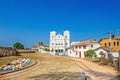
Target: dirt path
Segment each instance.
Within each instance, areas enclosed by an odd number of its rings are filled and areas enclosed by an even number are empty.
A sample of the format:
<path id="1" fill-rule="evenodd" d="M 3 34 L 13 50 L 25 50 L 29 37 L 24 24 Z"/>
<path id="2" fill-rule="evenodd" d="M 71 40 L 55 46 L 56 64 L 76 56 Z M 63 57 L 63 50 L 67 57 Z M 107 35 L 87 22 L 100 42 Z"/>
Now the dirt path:
<path id="1" fill-rule="evenodd" d="M 101 66 L 97 64 L 87 61 L 83 59 L 72 59 L 78 62 L 75 63 L 83 67 L 81 68 L 84 68 L 85 72 L 84 70 L 85 74 L 89 75 L 92 79 L 93 80 L 115 80 L 115 76 L 117 76 L 117 71 L 116 71 L 112 68 L 111 67 Z"/>

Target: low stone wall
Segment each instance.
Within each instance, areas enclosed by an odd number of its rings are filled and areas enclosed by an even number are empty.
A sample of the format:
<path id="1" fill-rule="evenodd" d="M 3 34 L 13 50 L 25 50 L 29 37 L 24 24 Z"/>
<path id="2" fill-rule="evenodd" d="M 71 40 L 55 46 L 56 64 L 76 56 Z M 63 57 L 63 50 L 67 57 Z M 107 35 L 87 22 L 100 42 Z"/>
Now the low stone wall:
<path id="1" fill-rule="evenodd" d="M 9 47 L 4 47 L 0 46 L 0 57 L 9 56 L 13 56 L 17 55 L 17 50 L 15 48 Z"/>
<path id="2" fill-rule="evenodd" d="M 18 53 L 35 53 L 35 51 L 30 50 L 18 49 L 17 48 Z"/>

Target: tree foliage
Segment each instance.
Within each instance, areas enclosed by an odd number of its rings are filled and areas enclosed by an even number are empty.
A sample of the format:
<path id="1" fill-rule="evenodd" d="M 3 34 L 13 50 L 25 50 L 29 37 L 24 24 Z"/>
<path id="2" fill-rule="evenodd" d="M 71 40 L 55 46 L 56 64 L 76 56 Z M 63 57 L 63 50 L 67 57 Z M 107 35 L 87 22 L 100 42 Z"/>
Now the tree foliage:
<path id="1" fill-rule="evenodd" d="M 17 42 L 13 44 L 13 47 L 17 49 L 24 49 L 24 45 L 22 43 L 18 42 Z"/>
<path id="2" fill-rule="evenodd" d="M 51 49 L 45 48 L 44 50 L 49 52 L 50 50 Z"/>
<path id="3" fill-rule="evenodd" d="M 39 41 L 38 43 L 39 45 L 43 45 L 45 44 L 41 41 Z"/>
<path id="4" fill-rule="evenodd" d="M 86 50 L 85 57 L 91 58 L 94 57 L 97 57 L 96 52 L 95 54 L 94 50 L 88 50 L 87 52 Z"/>

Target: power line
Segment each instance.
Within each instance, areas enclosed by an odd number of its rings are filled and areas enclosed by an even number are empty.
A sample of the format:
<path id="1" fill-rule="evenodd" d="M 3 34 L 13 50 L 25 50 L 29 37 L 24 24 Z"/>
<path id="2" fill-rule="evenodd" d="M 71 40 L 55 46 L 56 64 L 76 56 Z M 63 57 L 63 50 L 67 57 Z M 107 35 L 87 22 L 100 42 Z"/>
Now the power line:
<path id="1" fill-rule="evenodd" d="M 119 36 L 119 34 L 120 30 L 118 28 L 117 30 L 117 36 Z"/>
<path id="2" fill-rule="evenodd" d="M 97 38 L 104 36 L 104 37 L 108 35 L 108 38 L 109 38 L 109 35 L 108 34 L 111 32 L 113 34 L 112 36 L 115 35 L 115 36 L 119 36 L 119 32 L 120 32 L 119 28 L 117 31 L 110 31 L 110 32 L 99 33 L 101 34 L 96 35 L 85 39 L 83 39 L 81 41 L 84 41 L 84 40 L 90 40 L 91 39 L 91 40 L 97 40 Z M 116 34 L 116 32 L 118 33 Z M 116 35 L 115 34 L 116 34 Z"/>
<path id="3" fill-rule="evenodd" d="M 80 41 L 82 41 L 86 40 L 95 39 L 101 36 L 103 36 L 108 35 L 106 33 L 108 32 L 105 32 L 103 33 L 90 37 L 83 40 Z"/>
<path id="4" fill-rule="evenodd" d="M 111 31 L 115 36 L 119 36 L 120 29 L 116 29 L 118 30 Z"/>

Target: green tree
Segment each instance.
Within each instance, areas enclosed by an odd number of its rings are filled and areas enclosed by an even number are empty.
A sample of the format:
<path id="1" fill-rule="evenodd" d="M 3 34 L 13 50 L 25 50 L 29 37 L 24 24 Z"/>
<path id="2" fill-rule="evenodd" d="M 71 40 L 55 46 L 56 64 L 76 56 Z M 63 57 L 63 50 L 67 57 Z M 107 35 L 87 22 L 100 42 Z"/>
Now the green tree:
<path id="1" fill-rule="evenodd" d="M 37 45 L 43 45 L 45 44 L 41 41 L 37 43 L 39 44 Z"/>
<path id="2" fill-rule="evenodd" d="M 17 49 L 24 49 L 24 45 L 22 43 L 18 42 L 17 42 L 13 44 L 13 47 Z"/>
<path id="3" fill-rule="evenodd" d="M 91 58 L 94 57 L 97 57 L 96 52 L 95 54 L 94 50 L 88 50 L 87 52 L 86 50 L 85 57 Z"/>
<path id="4" fill-rule="evenodd" d="M 49 52 L 50 50 L 51 49 L 45 48 L 44 50 Z"/>

